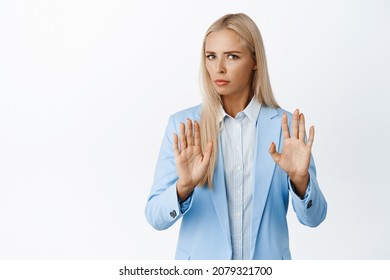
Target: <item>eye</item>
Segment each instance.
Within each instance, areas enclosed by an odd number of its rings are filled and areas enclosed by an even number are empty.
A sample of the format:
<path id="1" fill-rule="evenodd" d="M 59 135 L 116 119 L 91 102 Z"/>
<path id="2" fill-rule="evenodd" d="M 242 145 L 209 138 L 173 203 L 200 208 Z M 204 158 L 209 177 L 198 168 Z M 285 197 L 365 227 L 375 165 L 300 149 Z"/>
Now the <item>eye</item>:
<path id="1" fill-rule="evenodd" d="M 230 59 L 234 60 L 239 58 L 237 55 L 233 54 L 229 54 L 227 55 L 228 59 Z"/>
<path id="2" fill-rule="evenodd" d="M 210 54 L 206 55 L 206 58 L 209 60 L 211 60 L 215 59 L 216 56 L 213 54 Z"/>

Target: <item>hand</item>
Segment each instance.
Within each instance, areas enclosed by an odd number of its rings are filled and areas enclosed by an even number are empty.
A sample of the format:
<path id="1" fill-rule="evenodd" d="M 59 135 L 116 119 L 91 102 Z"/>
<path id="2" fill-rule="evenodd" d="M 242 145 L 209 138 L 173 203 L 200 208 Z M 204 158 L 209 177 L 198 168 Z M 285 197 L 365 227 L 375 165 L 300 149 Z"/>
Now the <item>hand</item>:
<path id="1" fill-rule="evenodd" d="M 212 151 L 212 142 L 207 143 L 206 149 L 204 154 L 202 153 L 200 132 L 200 128 L 198 123 L 194 120 L 194 136 L 193 133 L 193 125 L 191 120 L 187 118 L 187 132 L 184 124 L 180 122 L 180 151 L 178 146 L 179 138 L 175 133 L 173 136 L 173 146 L 176 162 L 176 166 L 178 174 L 177 191 L 180 201 L 185 201 L 194 189 L 201 181 L 206 176 Z"/>
<path id="2" fill-rule="evenodd" d="M 269 151 L 273 159 L 289 176 L 296 189 L 297 194 L 301 197 L 303 197 L 306 191 L 309 179 L 308 170 L 310 162 L 311 150 L 314 139 L 314 127 L 311 125 L 309 132 L 309 137 L 306 144 L 305 141 L 305 119 L 303 113 L 300 114 L 298 108 L 294 112 L 292 122 L 292 136 L 290 137 L 287 121 L 287 115 L 283 113 L 282 122 L 282 132 L 284 140 L 284 144 L 282 148 L 282 153 L 277 153 L 275 143 L 271 144 Z"/>

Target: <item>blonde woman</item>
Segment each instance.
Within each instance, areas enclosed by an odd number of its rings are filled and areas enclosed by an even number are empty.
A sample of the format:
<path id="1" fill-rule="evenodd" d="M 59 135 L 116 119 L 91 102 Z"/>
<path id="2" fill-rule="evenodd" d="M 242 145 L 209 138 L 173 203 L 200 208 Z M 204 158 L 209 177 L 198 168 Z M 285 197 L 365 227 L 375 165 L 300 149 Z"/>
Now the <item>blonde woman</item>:
<path id="1" fill-rule="evenodd" d="M 175 259 L 291 259 L 286 216 L 290 194 L 296 216 L 302 224 L 312 227 L 319 225 L 326 218 L 327 204 L 316 180 L 316 171 L 311 152 L 314 136 L 314 127 L 310 128 L 306 141 L 305 116 L 296 109 L 292 115 L 279 107 L 273 95 L 268 75 L 265 53 L 260 33 L 255 23 L 246 14 L 230 14 L 224 16 L 211 25 L 204 38 L 201 63 L 203 104 L 181 111 L 170 117 L 159 155 L 151 192 L 145 210 L 147 220 L 155 229 L 162 230 L 168 228 L 181 218 L 181 224 Z"/>

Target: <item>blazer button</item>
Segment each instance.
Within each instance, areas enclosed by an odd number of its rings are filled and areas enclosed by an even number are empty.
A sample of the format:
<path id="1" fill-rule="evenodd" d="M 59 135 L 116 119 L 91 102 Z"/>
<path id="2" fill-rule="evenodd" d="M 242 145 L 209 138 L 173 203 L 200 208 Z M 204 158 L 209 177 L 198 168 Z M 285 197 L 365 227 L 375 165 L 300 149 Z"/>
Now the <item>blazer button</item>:
<path id="1" fill-rule="evenodd" d="M 312 207 L 312 200 L 309 200 L 308 204 L 307 205 L 307 209 L 308 209 Z"/>
<path id="2" fill-rule="evenodd" d="M 176 211 L 174 210 L 173 209 L 170 213 L 170 216 L 173 218 L 175 218 L 177 215 Z"/>

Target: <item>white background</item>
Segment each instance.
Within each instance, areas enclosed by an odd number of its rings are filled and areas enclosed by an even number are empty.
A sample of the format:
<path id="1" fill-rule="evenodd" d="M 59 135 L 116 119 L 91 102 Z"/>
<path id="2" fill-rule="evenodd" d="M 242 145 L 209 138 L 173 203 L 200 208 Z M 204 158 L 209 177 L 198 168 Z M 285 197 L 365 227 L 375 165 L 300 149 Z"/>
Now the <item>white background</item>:
<path id="1" fill-rule="evenodd" d="M 298 107 L 305 113 L 308 123 L 316 126 L 316 135 L 313 149 L 321 188 L 328 201 L 328 216 L 322 225 L 315 229 L 300 226 L 291 210 L 288 214 L 292 255 L 294 259 L 390 259 L 389 148 L 390 124 L 388 117 L 390 86 L 390 2 L 377 0 L 286 1 L 174 1 L 52 0 L 20 1 L 2 0 L 0 4 L 0 259 L 173 259 L 179 223 L 163 232 L 156 231 L 145 221 L 144 208 L 151 186 L 160 144 L 170 114 L 201 102 L 198 81 L 201 42 L 208 25 L 226 13 L 246 12 L 258 24 L 264 40 L 273 90 L 280 106 L 291 111 Z"/>

